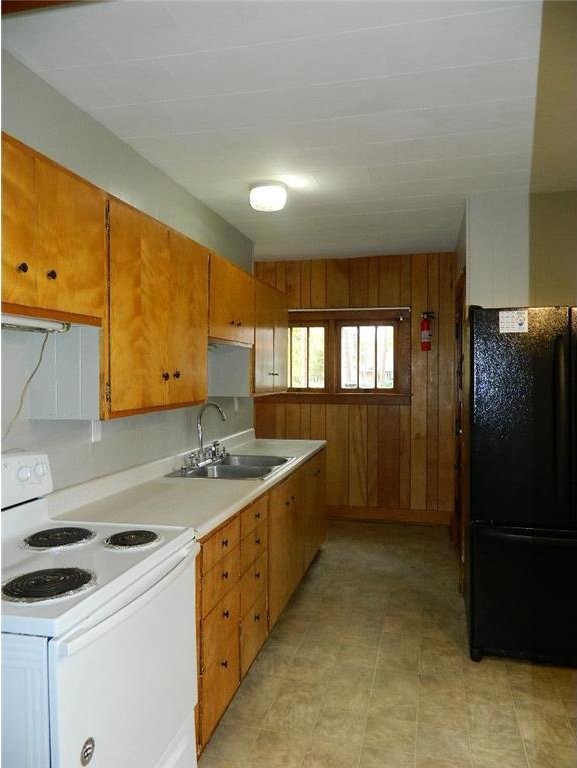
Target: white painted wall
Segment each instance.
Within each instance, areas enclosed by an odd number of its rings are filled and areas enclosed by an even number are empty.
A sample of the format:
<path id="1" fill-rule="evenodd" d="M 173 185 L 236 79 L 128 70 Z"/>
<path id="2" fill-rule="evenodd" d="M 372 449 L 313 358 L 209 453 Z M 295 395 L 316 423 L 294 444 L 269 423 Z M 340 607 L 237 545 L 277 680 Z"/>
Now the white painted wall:
<path id="1" fill-rule="evenodd" d="M 4 130 L 101 187 L 221 253 L 247 270 L 252 271 L 253 244 L 250 240 L 136 153 L 97 122 L 76 107 L 9 55 L 2 52 L 2 117 Z M 188 449 L 196 445 L 195 422 L 198 408 L 187 408 L 126 418 L 102 423 L 102 442 L 91 444 L 91 423 L 82 421 L 40 421 L 27 419 L 29 402 L 1 449 L 15 449 L 48 452 L 57 489 Z M 16 409 L 21 389 L 32 367 L 30 362 L 39 348 L 41 338 L 37 335 L 2 331 L 2 434 Z M 224 425 L 213 410 L 206 413 L 205 436 L 211 439 L 252 427 L 253 411 L 251 398 L 217 400 L 230 417 Z"/>
<path id="2" fill-rule="evenodd" d="M 467 304 L 488 307 L 506 307 L 525 306 L 529 304 L 530 255 L 529 250 L 529 192 L 514 190 L 477 193 L 471 195 L 468 200 L 466 213 L 467 219 L 466 255 L 467 267 Z"/>

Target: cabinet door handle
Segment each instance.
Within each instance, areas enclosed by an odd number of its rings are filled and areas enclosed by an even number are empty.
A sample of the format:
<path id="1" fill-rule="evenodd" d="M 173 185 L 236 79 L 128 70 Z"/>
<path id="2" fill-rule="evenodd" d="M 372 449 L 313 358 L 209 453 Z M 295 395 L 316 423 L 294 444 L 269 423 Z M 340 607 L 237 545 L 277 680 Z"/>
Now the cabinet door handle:
<path id="1" fill-rule="evenodd" d="M 243 322 L 240 321 L 236 322 L 236 326 L 239 327 L 243 326 L 242 325 L 242 323 Z"/>
<path id="2" fill-rule="evenodd" d="M 223 612 L 222 617 L 226 619 L 227 618 L 229 618 L 230 614 L 229 610 L 228 609 L 224 611 Z"/>
<path id="3" fill-rule="evenodd" d="M 236 325 L 236 324 L 235 320 L 231 320 L 229 324 L 232 326 Z"/>
<path id="4" fill-rule="evenodd" d="M 294 501 L 295 500 L 295 496 L 293 496 L 295 495 L 291 496 L 291 501 Z"/>
<path id="5" fill-rule="evenodd" d="M 261 572 L 255 572 L 256 573 L 254 575 L 255 579 L 260 579 L 261 574 L 259 573 Z"/>
<path id="6" fill-rule="evenodd" d="M 228 669 L 228 662 L 229 661 L 225 660 L 221 662 L 221 666 L 226 669 L 227 667 Z"/>
<path id="7" fill-rule="evenodd" d="M 255 540 L 255 545 L 259 545 L 261 544 L 261 540 L 262 539 L 258 538 L 256 539 Z"/>
<path id="8" fill-rule="evenodd" d="M 23 263 L 18 264 L 17 268 L 20 272 L 24 273 L 28 272 L 29 268 L 28 264 L 25 262 L 21 262 Z"/>
<path id="9" fill-rule="evenodd" d="M 162 374 L 162 378 L 164 381 L 168 381 L 170 377 L 169 373 L 167 372 L 163 372 Z"/>
<path id="10" fill-rule="evenodd" d="M 222 573 L 222 578 L 223 580 L 227 580 L 229 576 L 229 572 L 227 571 L 226 571 Z"/>
<path id="11" fill-rule="evenodd" d="M 255 514 L 255 519 L 259 520 L 261 518 L 261 514 L 262 513 L 258 512 L 256 513 Z"/>
<path id="12" fill-rule="evenodd" d="M 50 279 L 54 280 L 57 279 L 57 272 L 53 269 L 46 273 L 47 278 Z"/>
<path id="13" fill-rule="evenodd" d="M 178 370 L 177 370 L 173 373 L 173 377 L 176 379 L 179 379 L 181 376 L 181 372 Z"/>
<path id="14" fill-rule="evenodd" d="M 229 543 L 228 539 L 225 539 L 221 541 L 222 547 L 228 547 L 228 543 Z"/>
<path id="15" fill-rule="evenodd" d="M 285 506 L 288 506 L 286 507 L 290 506 L 291 503 L 290 500 L 288 500 L 285 502 Z"/>
<path id="16" fill-rule="evenodd" d="M 260 614 L 255 614 L 254 617 L 254 621 L 256 622 L 260 621 Z"/>

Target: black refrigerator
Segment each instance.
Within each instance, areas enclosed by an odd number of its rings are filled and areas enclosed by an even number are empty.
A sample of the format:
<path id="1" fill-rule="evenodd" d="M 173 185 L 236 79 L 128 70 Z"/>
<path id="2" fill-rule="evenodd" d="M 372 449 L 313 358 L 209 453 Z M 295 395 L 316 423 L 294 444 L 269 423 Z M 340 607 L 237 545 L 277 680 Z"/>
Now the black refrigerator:
<path id="1" fill-rule="evenodd" d="M 467 568 L 466 593 L 470 654 L 473 661 L 480 661 L 484 655 L 497 655 L 577 666 L 577 308 L 564 307 L 493 309 L 470 308 L 471 395 L 470 408 L 470 520 L 467 532 Z"/>

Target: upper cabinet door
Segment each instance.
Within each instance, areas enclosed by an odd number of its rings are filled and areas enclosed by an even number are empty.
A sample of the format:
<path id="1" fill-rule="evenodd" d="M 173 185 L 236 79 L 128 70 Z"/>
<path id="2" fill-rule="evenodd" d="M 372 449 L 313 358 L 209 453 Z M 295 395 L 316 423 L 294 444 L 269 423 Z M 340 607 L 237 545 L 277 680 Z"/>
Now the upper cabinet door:
<path id="1" fill-rule="evenodd" d="M 208 275 L 209 251 L 183 235 L 171 230 L 169 234 L 170 283 L 168 350 L 169 394 L 169 404 L 174 405 L 204 401 L 207 396 L 208 297 Z"/>
<path id="2" fill-rule="evenodd" d="M 52 312 L 87 317 L 97 324 L 104 315 L 106 286 L 106 197 L 105 193 L 18 142 L 3 135 L 3 155 L 2 170 L 4 194 L 3 199 L 3 301 L 27 308 L 45 310 L 48 317 Z"/>
<path id="3" fill-rule="evenodd" d="M 254 394 L 268 394 L 274 391 L 274 338 L 275 316 L 274 296 L 273 289 L 259 281 L 255 279 L 255 335 L 254 358 Z"/>
<path id="4" fill-rule="evenodd" d="M 276 296 L 274 318 L 275 323 L 274 338 L 274 388 L 275 392 L 286 391 L 288 384 L 288 298 L 285 294 L 275 290 Z"/>
<path id="5" fill-rule="evenodd" d="M 211 252 L 210 259 L 210 289 L 209 336 L 213 338 L 252 346 L 254 342 L 254 294 L 253 277 L 217 254 Z"/>
<path id="6" fill-rule="evenodd" d="M 168 318 L 171 295 L 170 287 L 168 230 L 158 222 L 113 198 L 110 202 L 110 254 L 109 258 L 110 280 L 109 346 L 110 414 L 117 415 L 165 406 L 171 375 L 168 365 Z"/>

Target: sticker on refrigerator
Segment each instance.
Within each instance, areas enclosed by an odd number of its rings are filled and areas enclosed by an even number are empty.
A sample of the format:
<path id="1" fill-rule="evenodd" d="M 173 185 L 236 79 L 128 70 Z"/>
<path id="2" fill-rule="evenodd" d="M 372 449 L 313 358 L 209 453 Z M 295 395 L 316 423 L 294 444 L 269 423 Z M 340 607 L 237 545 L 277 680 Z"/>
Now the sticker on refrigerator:
<path id="1" fill-rule="evenodd" d="M 512 310 L 510 311 L 499 311 L 499 333 L 528 333 L 528 310 Z"/>

